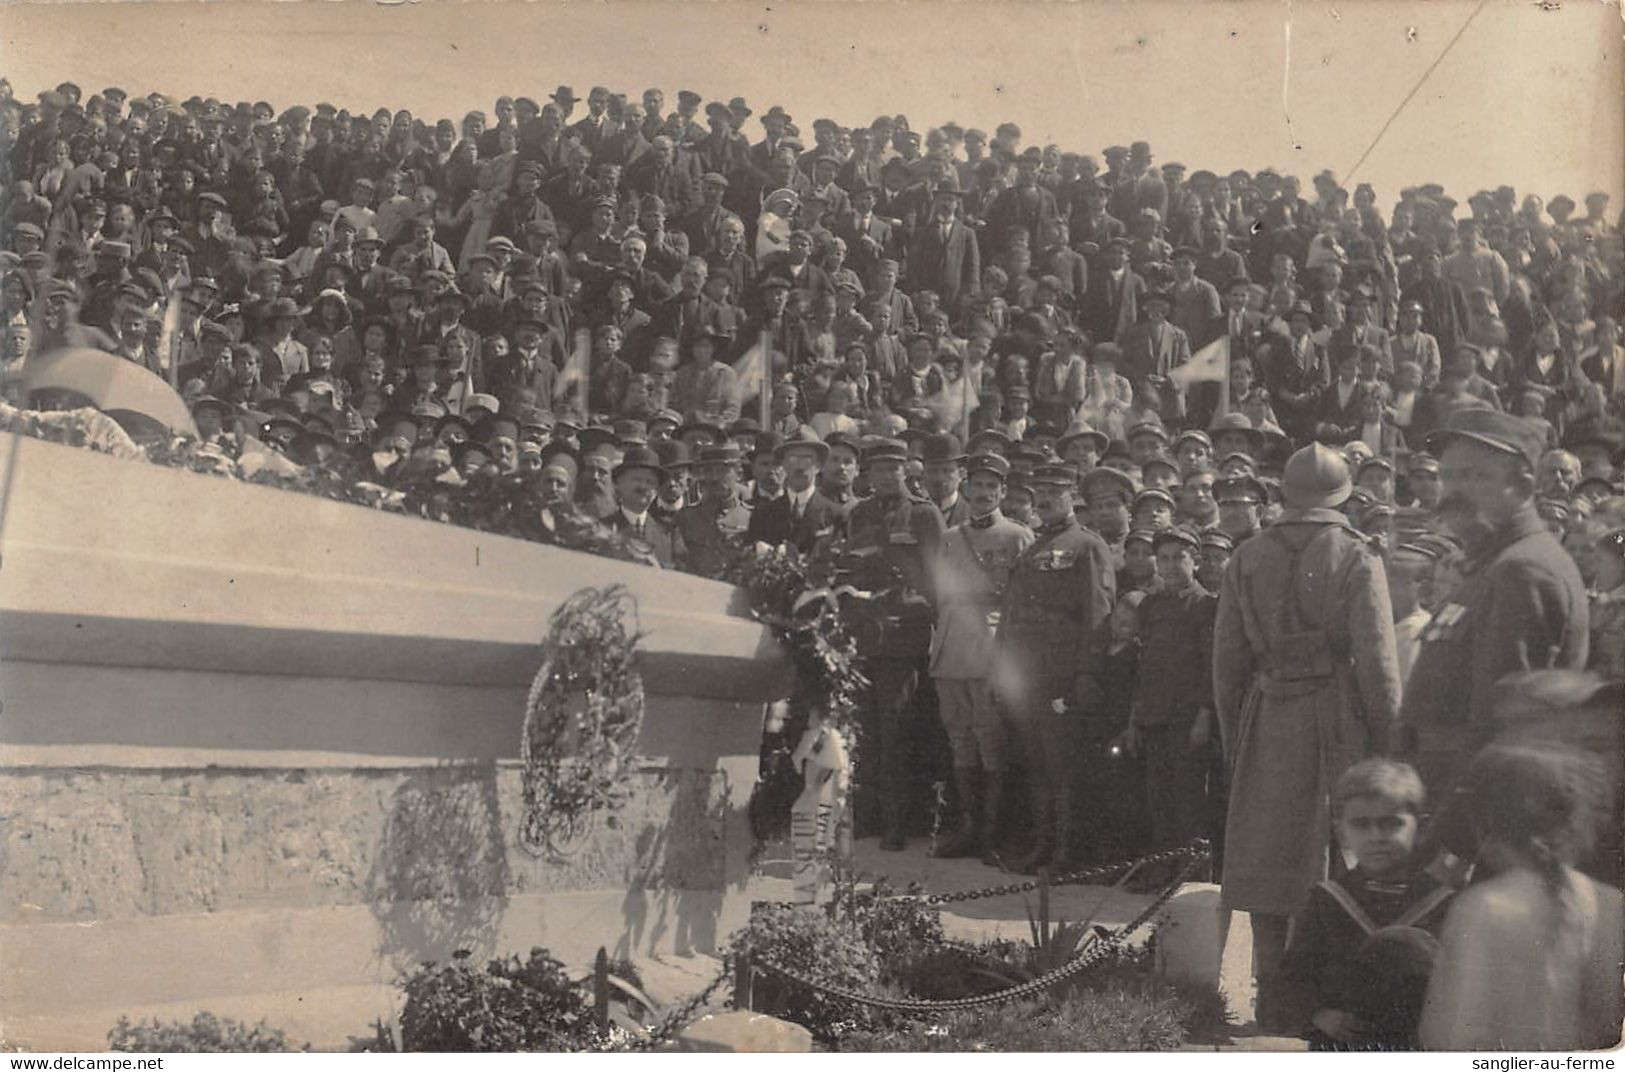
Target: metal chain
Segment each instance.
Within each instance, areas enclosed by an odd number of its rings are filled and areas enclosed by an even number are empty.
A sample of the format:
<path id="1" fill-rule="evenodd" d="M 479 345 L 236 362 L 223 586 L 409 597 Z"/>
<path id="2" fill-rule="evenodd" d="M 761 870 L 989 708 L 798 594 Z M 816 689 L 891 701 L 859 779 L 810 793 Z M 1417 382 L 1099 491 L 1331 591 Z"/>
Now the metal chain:
<path id="1" fill-rule="evenodd" d="M 1063 873 L 1049 877 L 1047 884 L 1052 886 L 1079 884 L 1141 866 L 1167 862 L 1184 858 L 1194 853 L 1206 853 L 1209 844 L 1203 839 L 1196 839 L 1185 846 L 1140 857 Z M 941 905 L 1034 891 L 1044 883 L 1037 879 L 995 886 L 977 890 L 935 894 L 893 894 L 887 899 L 904 900 L 919 900 L 928 905 Z"/>
<path id="2" fill-rule="evenodd" d="M 608 1047 L 600 1052 L 646 1052 L 663 1044 L 680 1030 L 687 1026 L 696 1013 L 707 1004 L 716 992 L 733 974 L 730 968 L 725 965 L 714 979 L 705 987 L 663 1016 L 647 1033 L 620 1045 Z"/>
<path id="3" fill-rule="evenodd" d="M 835 997 L 851 1003 L 900 1012 L 929 1014 L 997 1005 L 1041 992 L 1097 963 L 1122 945 L 1127 938 L 1157 915 L 1183 883 L 1186 875 L 1209 856 L 1206 846 L 1186 848 L 1156 855 L 1156 859 L 1184 855 L 1188 860 L 1146 908 L 1118 930 L 1098 940 L 1072 961 L 1026 982 L 989 994 L 966 998 L 938 1000 L 904 999 L 864 993 L 815 981 L 772 961 L 753 955 L 752 965 L 821 994 Z"/>

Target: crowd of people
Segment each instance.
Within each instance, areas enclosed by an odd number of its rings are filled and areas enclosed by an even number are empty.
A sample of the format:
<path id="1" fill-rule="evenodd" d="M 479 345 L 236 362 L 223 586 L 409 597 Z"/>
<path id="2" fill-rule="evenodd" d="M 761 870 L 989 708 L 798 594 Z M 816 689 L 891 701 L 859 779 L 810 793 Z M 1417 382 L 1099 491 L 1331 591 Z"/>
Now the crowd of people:
<path id="1" fill-rule="evenodd" d="M 933 852 L 1032 873 L 1213 839 L 1227 905 L 1253 913 L 1262 1019 L 1334 1044 L 1468 1037 L 1412 1017 L 1399 1023 L 1350 1009 L 1346 966 L 1317 942 L 1370 960 L 1362 936 L 1392 923 L 1444 933 L 1450 872 L 1497 844 L 1496 873 L 1527 864 L 1581 923 L 1618 907 L 1571 870 L 1583 862 L 1617 882 L 1617 864 L 1584 852 L 1583 809 L 1558 761 L 1525 742 L 1507 758 L 1504 688 L 1511 675 L 1570 672 L 1625 679 L 1625 250 L 1605 193 L 1546 201 L 1502 185 L 1457 201 L 1434 183 L 1401 190 L 1385 214 L 1371 186 L 1262 170 L 1221 173 L 1155 161 L 1145 141 L 1088 154 L 1026 144 L 1019 126 L 914 128 L 903 115 L 799 126 L 784 109 L 655 90 L 502 98 L 457 120 L 309 107 L 56 87 L 25 103 L 0 82 L 4 358 L 10 374 L 71 345 L 105 349 L 172 383 L 191 407 L 199 447 L 225 471 L 326 472 L 386 494 L 415 480 L 461 489 L 499 480 L 530 489 L 523 533 L 563 544 L 576 524 L 602 525 L 649 565 L 721 576 L 731 549 L 781 546 L 838 556 L 877 596 L 854 630 L 866 680 L 856 821 L 891 851 L 934 827 Z M 1505 804 L 1483 825 L 1481 756 L 1538 816 Z M 1386 972 L 1433 958 L 1422 941 L 1384 946 Z M 45 427 L 8 403 L 9 427 Z"/>

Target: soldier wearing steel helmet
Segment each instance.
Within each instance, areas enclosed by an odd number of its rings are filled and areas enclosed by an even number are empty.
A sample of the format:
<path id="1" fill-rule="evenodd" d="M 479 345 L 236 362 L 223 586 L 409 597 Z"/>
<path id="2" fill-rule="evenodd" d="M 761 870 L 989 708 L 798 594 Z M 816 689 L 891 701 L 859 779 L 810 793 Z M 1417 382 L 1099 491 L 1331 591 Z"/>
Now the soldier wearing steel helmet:
<path id="1" fill-rule="evenodd" d="M 1387 584 L 1381 561 L 1338 509 L 1353 491 L 1347 465 L 1339 453 L 1318 443 L 1294 453 L 1285 469 L 1286 510 L 1278 522 L 1239 546 L 1224 575 L 1214 639 L 1214 696 L 1231 783 L 1221 903 L 1252 914 L 1260 1025 L 1270 1028 L 1280 1001 L 1279 969 L 1290 917 L 1304 905 L 1310 886 L 1326 877 L 1330 834 L 1329 792 L 1343 769 L 1384 745 L 1399 710 L 1400 685 Z"/>

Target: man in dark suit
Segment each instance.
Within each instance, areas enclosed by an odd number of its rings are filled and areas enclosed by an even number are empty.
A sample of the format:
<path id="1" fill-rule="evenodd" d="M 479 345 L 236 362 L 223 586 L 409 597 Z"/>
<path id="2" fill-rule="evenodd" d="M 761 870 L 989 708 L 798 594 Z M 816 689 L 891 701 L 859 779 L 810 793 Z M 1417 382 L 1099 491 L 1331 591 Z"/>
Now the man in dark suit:
<path id="1" fill-rule="evenodd" d="M 999 194 L 988 213 L 988 226 L 986 235 L 993 249 L 1002 249 L 1017 229 L 1024 229 L 1033 243 L 1045 241 L 1058 217 L 1058 210 L 1054 194 L 1037 182 L 1043 153 L 1036 147 L 1030 147 L 1017 159 L 1018 171 L 1015 185 Z"/>
<path id="2" fill-rule="evenodd" d="M 699 202 L 688 172 L 677 165 L 677 149 L 674 141 L 665 134 L 654 138 L 651 152 L 645 155 L 627 174 L 627 186 L 638 193 L 659 196 L 673 218 L 681 218 Z"/>
<path id="3" fill-rule="evenodd" d="M 736 215 L 723 206 L 723 199 L 729 187 L 729 180 L 723 173 L 707 172 L 702 178 L 700 204 L 677 222 L 680 230 L 687 236 L 689 253 L 704 258 L 721 246 L 723 225 L 729 219 L 737 219 Z"/>
<path id="4" fill-rule="evenodd" d="M 835 503 L 818 490 L 816 480 L 830 449 L 809 428 L 803 427 L 798 435 L 779 444 L 774 451 L 775 460 L 785 473 L 783 494 L 754 508 L 747 532 L 749 540 L 775 545 L 788 544 L 805 553 L 810 552 L 819 540 L 833 535 L 844 526 L 848 507 Z"/>
<path id="5" fill-rule="evenodd" d="M 900 257 L 892 223 L 875 213 L 876 190 L 865 182 L 849 191 L 850 212 L 837 220 L 833 229 L 834 234 L 846 242 L 848 251 L 847 264 L 858 275 L 866 290 L 873 290 L 881 261 Z"/>
<path id="6" fill-rule="evenodd" d="M 1358 379 L 1359 363 L 1359 350 L 1345 349 L 1336 352 L 1331 356 L 1335 366 L 1335 377 L 1321 389 L 1314 405 L 1315 437 L 1322 442 L 1334 444 L 1345 443 L 1358 438 L 1364 418 L 1366 397 L 1370 388 Z M 1372 444 L 1374 450 L 1380 448 L 1380 444 Z"/>
<path id="7" fill-rule="evenodd" d="M 1443 259 L 1436 245 L 1430 242 L 1419 247 L 1417 257 L 1420 278 L 1401 294 L 1402 302 L 1416 301 L 1422 308 L 1421 330 L 1435 337 L 1441 355 L 1454 355 L 1459 344 L 1465 340 L 1469 323 L 1469 313 L 1464 293 L 1459 285 L 1443 275 Z"/>
<path id="8" fill-rule="evenodd" d="M 651 510 L 666 474 L 658 454 L 649 447 L 634 446 L 626 451 L 621 462 L 612 472 L 619 508 L 604 519 L 607 526 L 627 538 L 637 561 L 667 569 L 677 568 L 686 564 L 686 550 L 681 537 L 671 524 L 655 516 Z"/>
<path id="9" fill-rule="evenodd" d="M 1123 371 L 1140 394 L 1148 380 L 1156 381 L 1158 387 L 1172 371 L 1191 359 L 1191 348 L 1187 334 L 1169 320 L 1172 304 L 1172 297 L 1166 290 L 1146 293 L 1143 299 L 1146 315 L 1144 320 L 1129 327 L 1122 337 Z"/>
<path id="10" fill-rule="evenodd" d="M 811 261 L 813 238 L 809 232 L 798 228 L 790 233 L 787 251 L 766 255 L 759 264 L 759 279 L 763 281 L 775 277 L 785 279 L 793 289 L 803 292 L 808 302 L 822 295 L 834 293 L 834 286 L 824 269 Z"/>
<path id="11" fill-rule="evenodd" d="M 697 335 L 706 332 L 711 332 L 725 337 L 729 334 L 722 307 L 703 292 L 709 272 L 706 262 L 698 257 L 689 257 L 678 274 L 678 292 L 649 308 L 656 329 L 660 334 L 677 340 L 685 355 Z"/>
<path id="12" fill-rule="evenodd" d="M 950 528 L 972 518 L 971 506 L 962 492 L 966 458 L 957 436 L 949 431 L 928 435 L 922 443 L 921 458 L 923 465 L 922 486 L 942 516 L 946 527 Z"/>
<path id="13" fill-rule="evenodd" d="M 1126 238 L 1118 237 L 1108 242 L 1100 271 L 1093 275 L 1080 309 L 1079 326 L 1099 341 L 1120 341 L 1138 318 L 1139 304 L 1146 289 L 1145 280 L 1128 266 L 1130 243 Z"/>
<path id="14" fill-rule="evenodd" d="M 939 187 L 934 195 L 931 218 L 915 228 L 907 266 L 908 277 L 913 289 L 930 289 L 939 294 L 944 310 L 956 311 L 961 298 L 973 294 L 978 290 L 981 268 L 979 245 L 976 237 L 957 216 L 961 195 L 960 191 Z"/>
<path id="15" fill-rule="evenodd" d="M 588 100 L 588 114 L 569 128 L 584 147 L 595 152 L 601 139 L 613 131 L 615 126 L 608 116 L 609 91 L 605 87 L 597 86 L 590 90 Z"/>

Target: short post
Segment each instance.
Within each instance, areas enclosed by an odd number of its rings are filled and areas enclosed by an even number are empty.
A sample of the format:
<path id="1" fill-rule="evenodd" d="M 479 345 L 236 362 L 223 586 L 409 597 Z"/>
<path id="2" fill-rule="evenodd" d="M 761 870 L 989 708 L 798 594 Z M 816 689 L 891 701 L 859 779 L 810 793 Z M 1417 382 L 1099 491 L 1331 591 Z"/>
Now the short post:
<path id="1" fill-rule="evenodd" d="M 1040 937 L 1040 948 L 1047 948 L 1051 942 L 1050 922 L 1050 873 L 1047 866 L 1039 869 L 1037 875 L 1039 902 L 1038 919 L 1041 930 Z"/>
<path id="2" fill-rule="evenodd" d="M 609 1025 L 609 1003 L 608 958 L 605 948 L 600 945 L 595 958 L 593 976 L 593 994 L 595 1019 L 600 1029 L 607 1029 Z"/>
<path id="3" fill-rule="evenodd" d="M 752 952 L 747 945 L 736 958 L 735 969 L 733 1006 L 736 1010 L 749 1011 L 753 1009 L 753 981 L 754 973 Z"/>

